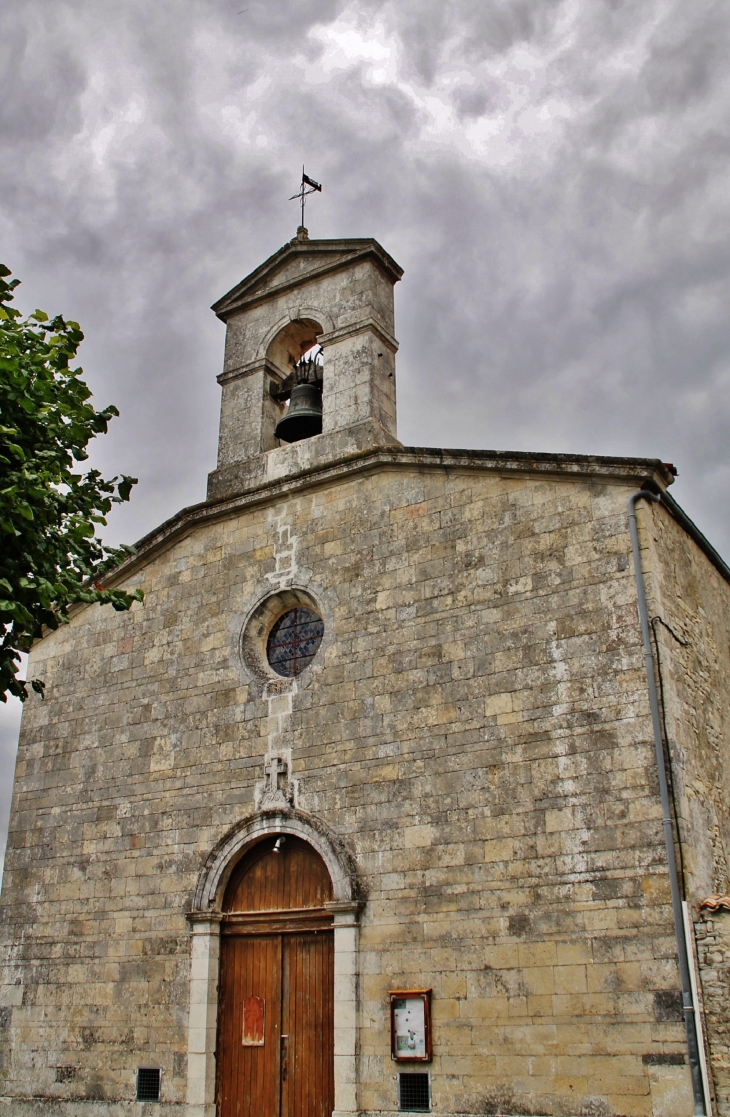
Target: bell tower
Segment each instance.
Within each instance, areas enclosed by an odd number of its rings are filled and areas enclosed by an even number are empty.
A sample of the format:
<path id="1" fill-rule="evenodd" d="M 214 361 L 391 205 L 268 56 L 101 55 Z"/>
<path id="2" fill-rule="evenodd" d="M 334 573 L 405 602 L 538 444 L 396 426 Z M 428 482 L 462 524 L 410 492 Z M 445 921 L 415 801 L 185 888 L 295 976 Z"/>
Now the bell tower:
<path id="1" fill-rule="evenodd" d="M 264 482 L 381 446 L 397 446 L 394 315 L 393 288 L 403 271 L 374 239 L 310 240 L 302 227 L 296 236 L 222 298 L 212 308 L 227 328 L 223 371 L 218 378 L 222 391 L 218 463 L 208 482 L 208 499 L 223 498 Z M 321 399 L 321 434 L 318 413 Z"/>

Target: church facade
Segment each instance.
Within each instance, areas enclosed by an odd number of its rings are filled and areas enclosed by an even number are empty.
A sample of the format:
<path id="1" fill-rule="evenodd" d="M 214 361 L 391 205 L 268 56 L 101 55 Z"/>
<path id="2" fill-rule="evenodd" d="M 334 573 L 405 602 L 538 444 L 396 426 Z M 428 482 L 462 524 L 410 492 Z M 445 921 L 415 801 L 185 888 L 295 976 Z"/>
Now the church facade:
<path id="1" fill-rule="evenodd" d="M 673 468 L 656 460 L 402 447 L 397 438 L 393 290 L 402 270 L 375 240 L 312 241 L 300 233 L 213 307 L 227 327 L 218 463 L 204 503 L 184 510 L 146 537 L 111 581 L 146 594 L 128 615 L 89 606 L 33 647 L 30 671 L 46 681 L 46 700 L 31 696 L 24 710 L 2 895 L 0 1113 L 21 1117 L 372 1117 L 400 1112 L 608 1117 L 730 1117 L 730 817 L 730 570 L 669 496 Z"/>

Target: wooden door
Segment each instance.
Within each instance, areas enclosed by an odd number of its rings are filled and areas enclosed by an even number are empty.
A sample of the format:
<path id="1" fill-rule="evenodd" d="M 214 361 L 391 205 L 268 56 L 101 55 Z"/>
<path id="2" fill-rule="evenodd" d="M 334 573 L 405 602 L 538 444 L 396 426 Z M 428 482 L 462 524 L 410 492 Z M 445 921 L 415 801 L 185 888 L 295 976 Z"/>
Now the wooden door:
<path id="1" fill-rule="evenodd" d="M 256 847 L 234 872 L 226 893 L 222 925 L 217 1054 L 217 1117 L 331 1117 L 334 1106 L 334 939 L 331 916 L 322 905 L 331 897 L 331 883 L 323 862 L 310 847 L 296 839 L 288 839 L 278 852 L 273 852 L 273 840 Z"/>
<path id="2" fill-rule="evenodd" d="M 281 937 L 230 936 L 223 939 L 219 986 L 218 1111 L 220 1117 L 280 1117 L 278 1081 L 280 1076 Z M 246 1042 L 244 1007 L 248 1008 L 253 997 L 263 1000 L 263 1044 Z"/>
<path id="3" fill-rule="evenodd" d="M 283 1065 L 281 1073 L 281 1117 L 331 1117 L 334 1106 L 333 1023 L 334 935 L 332 931 L 284 936 L 282 978 L 282 1033 L 289 1038 L 282 1042 Z"/>

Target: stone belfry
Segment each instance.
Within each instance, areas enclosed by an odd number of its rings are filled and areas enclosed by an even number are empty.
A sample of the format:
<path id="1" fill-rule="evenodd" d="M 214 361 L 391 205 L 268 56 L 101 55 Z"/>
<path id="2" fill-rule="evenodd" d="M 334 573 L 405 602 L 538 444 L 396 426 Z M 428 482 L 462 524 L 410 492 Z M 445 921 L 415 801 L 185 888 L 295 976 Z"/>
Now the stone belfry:
<path id="1" fill-rule="evenodd" d="M 218 466 L 209 478 L 208 499 L 226 497 L 246 487 L 378 447 L 397 446 L 394 314 L 393 288 L 403 271 L 375 240 L 309 240 L 304 228 L 299 235 L 237 285 L 212 307 L 227 326 L 224 369 L 219 378 L 222 395 Z M 316 343 L 322 347 L 324 377 L 322 437 L 267 454 L 281 444 L 274 432 L 286 406 L 274 398 L 294 366 Z"/>
<path id="2" fill-rule="evenodd" d="M 374 239 L 311 240 L 300 233 L 214 305 L 226 331 L 218 462 L 204 502 L 178 513 L 144 538 L 107 581 L 145 594 L 128 615 L 86 605 L 33 646 L 28 670 L 47 684 L 24 708 L 0 910 L 0 1117 L 393 1117 L 397 1113 L 563 1117 L 730 1117 L 727 1005 L 730 967 L 730 569 L 668 494 L 674 469 L 656 459 L 407 447 L 397 441 L 393 290 L 402 270 Z"/>

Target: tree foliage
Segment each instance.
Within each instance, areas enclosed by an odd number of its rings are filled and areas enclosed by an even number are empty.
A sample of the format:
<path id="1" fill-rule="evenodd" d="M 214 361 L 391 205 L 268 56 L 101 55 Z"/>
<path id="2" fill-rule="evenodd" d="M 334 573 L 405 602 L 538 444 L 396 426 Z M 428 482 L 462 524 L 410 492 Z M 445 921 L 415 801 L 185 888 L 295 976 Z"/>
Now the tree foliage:
<path id="1" fill-rule="evenodd" d="M 82 368 L 69 368 L 84 337 L 77 323 L 36 310 L 27 320 L 10 305 L 18 279 L 8 280 L 11 271 L 0 264 L 0 700 L 11 694 L 25 701 L 28 684 L 16 677 L 21 655 L 46 629 L 54 629 L 68 621 L 68 609 L 77 602 L 108 604 L 125 612 L 143 593 L 105 588 L 99 580 L 133 549 L 105 547 L 96 534 L 114 503 L 128 500 L 135 478 L 123 476 L 105 480 L 97 470 L 78 471 L 75 464 L 87 460 L 86 446 L 96 435 L 106 432 L 110 419 L 119 413 L 113 405 L 97 412 L 89 401 L 92 393 L 81 378 Z M 29 681 L 34 690 L 43 694 L 43 680 Z"/>

